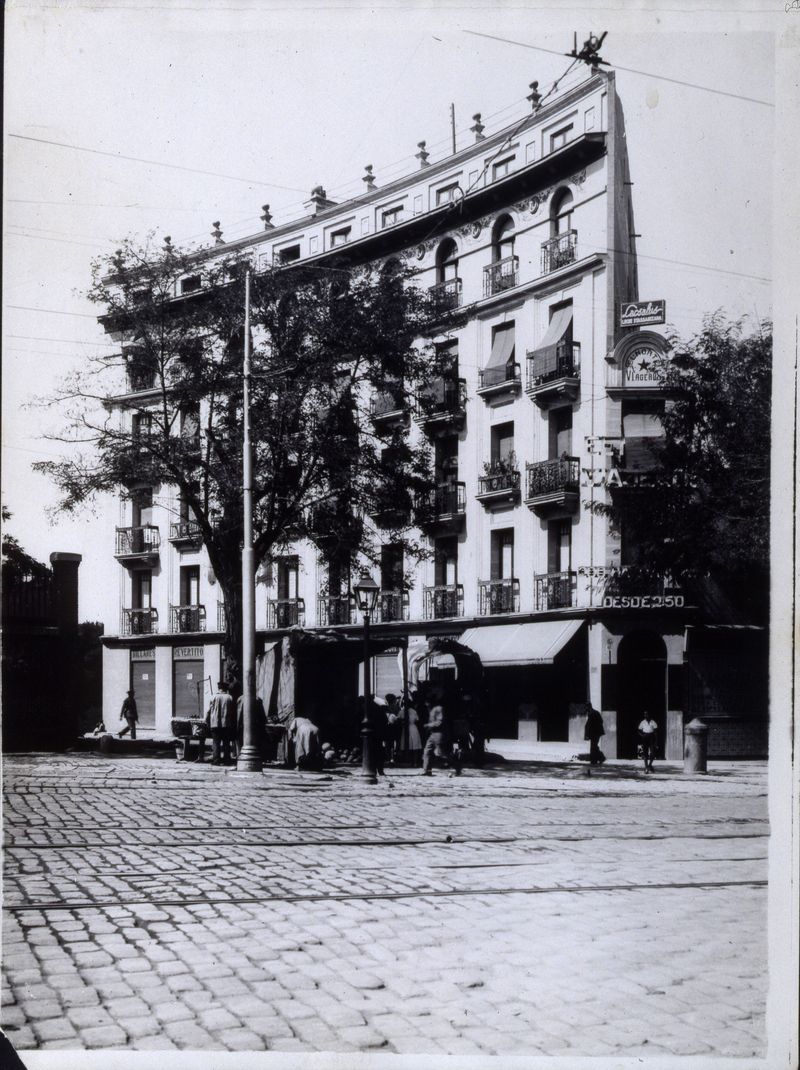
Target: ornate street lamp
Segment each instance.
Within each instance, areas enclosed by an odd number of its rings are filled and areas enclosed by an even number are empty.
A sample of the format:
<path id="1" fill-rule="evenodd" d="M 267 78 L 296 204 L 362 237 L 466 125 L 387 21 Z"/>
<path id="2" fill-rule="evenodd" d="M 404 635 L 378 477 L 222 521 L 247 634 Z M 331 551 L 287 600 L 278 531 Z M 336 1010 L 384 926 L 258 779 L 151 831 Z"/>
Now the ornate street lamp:
<path id="1" fill-rule="evenodd" d="M 377 783 L 375 755 L 374 748 L 375 744 L 373 724 L 370 714 L 372 698 L 371 691 L 369 643 L 369 633 L 370 619 L 376 608 L 380 590 L 366 569 L 362 569 L 360 580 L 353 588 L 358 608 L 363 614 L 364 626 L 363 715 L 361 725 L 362 747 L 362 765 L 361 776 L 369 783 Z"/>

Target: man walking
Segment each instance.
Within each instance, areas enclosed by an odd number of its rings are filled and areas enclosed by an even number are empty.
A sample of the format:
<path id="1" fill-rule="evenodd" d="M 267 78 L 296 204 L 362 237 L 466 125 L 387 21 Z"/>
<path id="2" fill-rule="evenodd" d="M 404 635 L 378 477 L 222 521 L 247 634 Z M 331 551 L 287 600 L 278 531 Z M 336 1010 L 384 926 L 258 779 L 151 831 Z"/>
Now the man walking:
<path id="1" fill-rule="evenodd" d="M 123 702 L 120 713 L 120 721 L 125 721 L 127 726 L 118 733 L 119 738 L 121 738 L 130 731 L 130 736 L 132 740 L 136 740 L 136 726 L 138 719 L 138 713 L 133 690 L 127 691 L 127 695 Z"/>
<path id="2" fill-rule="evenodd" d="M 584 731 L 584 739 L 590 742 L 590 765 L 602 764 L 606 759 L 599 746 L 599 740 L 605 734 L 603 721 L 600 712 L 587 703 L 587 718 Z"/>
<path id="3" fill-rule="evenodd" d="M 429 733 L 423 752 L 423 775 L 432 776 L 431 767 L 435 755 L 447 765 L 451 764 L 447 758 L 446 745 L 447 729 L 444 708 L 442 704 L 441 692 L 436 691 L 433 695 L 433 702 L 429 711 L 428 720 L 425 726 Z M 454 771 L 457 776 L 461 773 L 461 766 L 460 755 L 454 754 L 453 759 Z"/>
<path id="4" fill-rule="evenodd" d="M 236 729 L 236 713 L 233 699 L 225 682 L 219 681 L 218 686 L 218 692 L 211 701 L 206 716 L 206 721 L 212 737 L 212 754 L 211 765 L 220 765 L 220 751 L 222 751 L 222 764 L 228 765 L 231 761 L 231 745 Z"/>
<path id="5" fill-rule="evenodd" d="M 650 773 L 654 771 L 653 766 L 653 760 L 655 753 L 658 727 L 657 723 L 651 716 L 646 709 L 643 713 L 643 718 L 638 727 L 638 731 L 644 764 L 644 769 L 645 773 Z"/>

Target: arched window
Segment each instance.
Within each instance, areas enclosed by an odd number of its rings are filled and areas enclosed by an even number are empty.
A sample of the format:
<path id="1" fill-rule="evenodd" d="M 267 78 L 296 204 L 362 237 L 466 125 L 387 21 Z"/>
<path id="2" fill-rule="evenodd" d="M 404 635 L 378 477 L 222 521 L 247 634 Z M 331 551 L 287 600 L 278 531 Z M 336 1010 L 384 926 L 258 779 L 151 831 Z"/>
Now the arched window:
<path id="1" fill-rule="evenodd" d="M 458 278 L 458 252 L 455 240 L 448 238 L 440 243 L 436 255 L 436 280 L 439 284 Z"/>
<path id="2" fill-rule="evenodd" d="M 493 232 L 492 253 L 493 262 L 498 262 L 514 255 L 515 227 L 513 219 L 506 215 L 501 217 L 496 221 Z"/>
<path id="3" fill-rule="evenodd" d="M 550 226 L 552 237 L 569 232 L 572 228 L 573 195 L 568 189 L 562 189 L 556 193 L 551 203 Z"/>

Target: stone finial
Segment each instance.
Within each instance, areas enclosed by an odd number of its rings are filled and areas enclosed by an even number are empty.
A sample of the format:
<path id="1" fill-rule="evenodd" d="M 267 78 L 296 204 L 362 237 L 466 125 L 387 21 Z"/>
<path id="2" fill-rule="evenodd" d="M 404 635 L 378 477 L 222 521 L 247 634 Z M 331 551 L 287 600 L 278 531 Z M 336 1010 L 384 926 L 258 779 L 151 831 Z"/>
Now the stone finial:
<path id="1" fill-rule="evenodd" d="M 367 192 L 373 191 L 376 187 L 375 178 L 373 172 L 373 164 L 365 165 L 365 174 L 362 178 L 362 180 L 366 185 Z"/>
<path id="2" fill-rule="evenodd" d="M 273 227 L 272 220 L 272 215 L 270 211 L 270 204 L 266 204 L 262 206 L 262 213 L 260 217 L 263 222 L 265 231 Z"/>
<path id="3" fill-rule="evenodd" d="M 428 159 L 430 154 L 426 149 L 426 141 L 424 140 L 418 142 L 418 153 L 414 155 L 419 161 L 420 168 L 430 166 Z"/>
<path id="4" fill-rule="evenodd" d="M 220 228 L 220 221 L 215 221 L 211 224 L 213 228 L 211 234 L 215 241 L 216 245 L 223 244 L 222 231 Z"/>
<path id="5" fill-rule="evenodd" d="M 335 202 L 328 198 L 326 191 L 322 185 L 317 185 L 311 191 L 309 200 L 303 203 L 305 210 L 310 214 L 315 215 L 322 211 L 335 205 Z"/>
<path id="6" fill-rule="evenodd" d="M 481 121 L 481 113 L 475 113 L 473 116 L 474 125 L 470 128 L 475 137 L 475 141 L 478 142 L 485 139 L 485 136 L 483 132 L 485 128 Z"/>
<path id="7" fill-rule="evenodd" d="M 173 248 L 171 236 L 168 235 L 164 237 L 163 248 L 164 255 L 168 257 L 174 255 L 174 248 Z"/>
<path id="8" fill-rule="evenodd" d="M 529 87 L 531 91 L 528 95 L 526 99 L 531 102 L 532 111 L 536 111 L 540 105 L 542 97 L 538 90 L 539 81 L 533 81 Z"/>

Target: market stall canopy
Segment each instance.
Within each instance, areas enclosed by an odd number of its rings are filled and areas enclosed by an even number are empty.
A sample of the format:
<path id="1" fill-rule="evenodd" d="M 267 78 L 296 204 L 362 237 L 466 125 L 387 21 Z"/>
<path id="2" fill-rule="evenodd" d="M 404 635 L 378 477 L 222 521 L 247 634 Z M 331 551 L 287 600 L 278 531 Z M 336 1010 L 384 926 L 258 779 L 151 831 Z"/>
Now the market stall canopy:
<path id="1" fill-rule="evenodd" d="M 498 625 L 468 629 L 461 637 L 460 642 L 477 653 L 485 667 L 518 666 L 537 664 L 551 664 L 557 655 L 580 628 L 583 622 L 579 620 L 554 620 L 510 625 Z"/>

